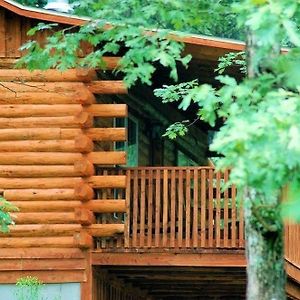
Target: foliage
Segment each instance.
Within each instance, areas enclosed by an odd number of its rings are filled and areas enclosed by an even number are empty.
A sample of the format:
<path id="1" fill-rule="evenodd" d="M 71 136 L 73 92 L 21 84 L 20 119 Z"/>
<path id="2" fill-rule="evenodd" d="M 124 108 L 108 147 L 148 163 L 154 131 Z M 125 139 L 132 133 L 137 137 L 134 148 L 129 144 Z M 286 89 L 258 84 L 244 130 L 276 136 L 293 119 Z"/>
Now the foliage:
<path id="1" fill-rule="evenodd" d="M 81 27 L 77 33 L 67 29 L 52 34 L 47 40 L 47 45 L 43 49 L 36 41 L 30 41 L 23 46 L 21 50 L 28 50 L 29 54 L 21 59 L 18 66 L 26 65 L 30 69 L 46 69 L 54 67 L 63 70 L 77 66 L 88 67 L 104 66 L 102 56 L 124 52 L 119 67 L 125 75 L 125 80 L 130 87 L 138 80 L 147 84 L 151 84 L 151 77 L 155 70 L 153 62 L 158 63 L 170 69 L 170 75 L 175 81 L 177 77 L 176 65 L 181 62 L 185 67 L 190 60 L 190 56 L 180 57 L 185 45 L 168 38 L 172 30 L 178 30 L 182 32 L 212 34 L 222 35 L 216 28 L 217 24 L 222 30 L 230 32 L 236 19 L 232 12 L 229 4 L 233 1 L 221 0 L 214 2 L 207 0 L 168 0 L 164 1 L 158 0 L 154 1 L 138 0 L 113 0 L 109 1 L 80 1 L 74 2 L 80 12 L 91 15 L 92 21 L 85 26 Z M 79 50 L 83 40 L 93 45 L 97 50 L 80 60 L 78 58 Z M 30 31 L 31 35 L 34 31 L 48 29 L 46 24 L 42 24 Z M 234 16 L 226 18 L 229 22 L 224 22 L 224 15 Z M 105 22 L 110 22 L 110 26 Z"/>
<path id="2" fill-rule="evenodd" d="M 22 277 L 18 279 L 16 283 L 17 289 L 16 294 L 17 300 L 40 300 L 41 294 L 41 290 L 43 286 L 43 284 L 37 277 L 27 276 L 26 277 Z"/>
<path id="3" fill-rule="evenodd" d="M 44 7 L 46 5 L 47 1 L 48 0 L 19 0 L 16 2 L 18 2 L 23 5 L 29 6 L 40 7 Z"/>
<path id="4" fill-rule="evenodd" d="M 14 225 L 14 222 L 11 217 L 10 212 L 16 211 L 19 209 L 13 205 L 2 197 L 0 197 L 0 231 L 4 233 L 10 232 L 9 231 L 9 225 Z"/>
<path id="5" fill-rule="evenodd" d="M 278 1 L 260 1 L 246 0 L 234 6 L 239 13 L 239 22 L 246 25 L 254 34 L 256 38 L 255 59 L 251 67 L 254 72 L 260 74 L 260 77 L 246 78 L 239 84 L 235 79 L 226 75 L 218 76 L 217 80 L 223 85 L 219 90 L 209 85 L 202 85 L 180 88 L 180 93 L 174 94 L 178 86 L 170 86 L 155 93 L 165 101 L 180 101 L 179 108 L 186 109 L 192 102 L 199 106 L 198 116 L 213 127 L 219 118 L 226 121 L 216 136 L 211 147 L 211 151 L 216 151 L 222 156 L 217 165 L 219 169 L 231 168 L 231 182 L 236 184 L 242 190 L 246 187 L 254 188 L 263 199 L 271 204 L 273 200 L 280 196 L 282 188 L 286 185 L 292 185 L 292 201 L 282 211 L 299 219 L 300 193 L 300 99 L 299 93 L 300 85 L 299 77 L 300 63 L 299 40 L 300 36 L 296 26 L 300 11 L 300 3 L 288 0 Z M 283 39 L 287 39 L 295 46 L 286 54 L 280 54 L 278 49 L 274 49 L 274 45 L 279 45 Z M 225 59 L 217 70 L 222 71 L 231 62 Z M 230 60 L 235 56 L 230 54 Z"/>
<path id="6" fill-rule="evenodd" d="M 42 281 L 41 281 L 36 277 L 30 276 L 26 276 L 18 279 L 16 283 L 17 290 L 16 293 L 17 300 L 50 300 L 49 296 L 45 297 L 42 294 L 42 293 L 44 285 Z M 61 300 L 61 296 L 57 295 L 50 299 L 57 300 Z"/>

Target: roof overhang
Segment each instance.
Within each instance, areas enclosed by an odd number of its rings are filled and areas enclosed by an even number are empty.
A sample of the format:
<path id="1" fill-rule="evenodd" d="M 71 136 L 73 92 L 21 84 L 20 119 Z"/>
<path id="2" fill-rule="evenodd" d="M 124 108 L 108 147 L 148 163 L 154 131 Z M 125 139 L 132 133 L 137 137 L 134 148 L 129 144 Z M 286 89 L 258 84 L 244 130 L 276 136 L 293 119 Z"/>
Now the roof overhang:
<path id="1" fill-rule="evenodd" d="M 221 56 L 229 52 L 237 52 L 245 49 L 245 43 L 240 41 L 214 37 L 201 35 L 193 35 L 189 34 L 185 35 L 175 33 L 174 32 L 171 36 L 175 39 L 185 43 L 186 45 L 186 53 L 192 54 L 195 59 L 205 59 L 215 61 Z M 18 3 L 12 0 L 0 0 L 0 6 L 20 16 L 31 18 L 43 21 L 51 22 L 75 26 L 81 26 L 92 19 L 73 15 L 67 14 L 43 9 L 25 6 Z"/>

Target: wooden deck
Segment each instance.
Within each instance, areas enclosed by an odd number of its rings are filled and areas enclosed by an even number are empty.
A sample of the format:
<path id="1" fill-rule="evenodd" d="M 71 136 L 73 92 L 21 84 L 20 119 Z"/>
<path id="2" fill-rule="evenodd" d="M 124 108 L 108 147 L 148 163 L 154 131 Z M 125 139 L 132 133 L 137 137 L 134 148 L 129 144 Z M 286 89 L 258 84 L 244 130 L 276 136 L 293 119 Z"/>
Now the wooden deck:
<path id="1" fill-rule="evenodd" d="M 207 167 L 140 167 L 138 168 L 128 168 L 117 171 L 102 171 L 109 174 L 126 174 L 127 180 L 126 193 L 122 190 L 113 189 L 105 191 L 105 198 L 126 199 L 126 215 L 121 214 L 107 215 L 103 214 L 97 218 L 99 223 L 125 223 L 125 234 L 108 240 L 98 239 L 96 243 L 96 250 L 113 252 L 118 251 L 126 252 L 135 251 L 158 252 L 163 251 L 190 252 L 194 253 L 206 249 L 244 249 L 244 229 L 243 212 L 237 202 L 235 186 L 224 190 L 223 186 L 227 183 L 229 174 L 219 172 L 215 173 L 213 168 Z"/>

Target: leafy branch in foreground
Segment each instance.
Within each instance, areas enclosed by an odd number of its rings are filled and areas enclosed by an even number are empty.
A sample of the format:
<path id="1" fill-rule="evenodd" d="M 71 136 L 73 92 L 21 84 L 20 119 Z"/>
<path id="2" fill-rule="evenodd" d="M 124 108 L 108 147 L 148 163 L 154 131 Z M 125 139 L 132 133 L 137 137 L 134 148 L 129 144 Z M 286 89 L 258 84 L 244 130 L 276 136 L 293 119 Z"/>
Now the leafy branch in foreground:
<path id="1" fill-rule="evenodd" d="M 18 208 L 6 200 L 2 197 L 0 197 L 0 231 L 4 233 L 10 232 L 9 231 L 9 225 L 13 225 L 15 224 L 10 214 L 10 212 L 13 212 L 18 211 Z"/>

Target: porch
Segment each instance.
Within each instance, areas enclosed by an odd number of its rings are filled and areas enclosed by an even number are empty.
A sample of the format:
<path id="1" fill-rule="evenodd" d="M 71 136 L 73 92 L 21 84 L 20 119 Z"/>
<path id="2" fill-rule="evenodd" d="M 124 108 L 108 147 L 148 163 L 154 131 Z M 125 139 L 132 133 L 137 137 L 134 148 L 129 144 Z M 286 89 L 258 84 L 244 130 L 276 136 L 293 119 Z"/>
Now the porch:
<path id="1" fill-rule="evenodd" d="M 228 181 L 229 172 L 215 172 L 213 167 L 145 167 L 104 170 L 98 170 L 98 173 L 107 175 L 122 174 L 127 176 L 126 189 L 107 189 L 100 191 L 102 199 L 125 199 L 126 205 L 126 213 L 102 214 L 97 216 L 97 223 L 124 224 L 124 233 L 108 239 L 102 238 L 96 239 L 95 250 L 103 252 L 169 252 L 196 253 L 208 249 L 244 250 L 244 228 L 243 211 L 238 203 L 235 186 L 224 188 Z"/>

